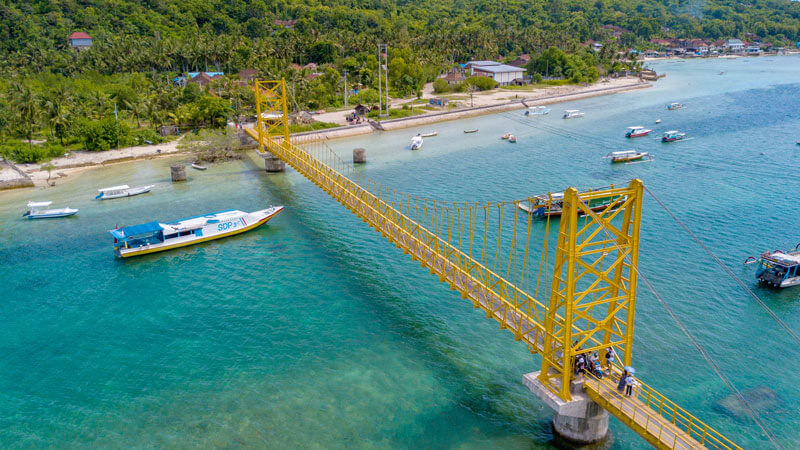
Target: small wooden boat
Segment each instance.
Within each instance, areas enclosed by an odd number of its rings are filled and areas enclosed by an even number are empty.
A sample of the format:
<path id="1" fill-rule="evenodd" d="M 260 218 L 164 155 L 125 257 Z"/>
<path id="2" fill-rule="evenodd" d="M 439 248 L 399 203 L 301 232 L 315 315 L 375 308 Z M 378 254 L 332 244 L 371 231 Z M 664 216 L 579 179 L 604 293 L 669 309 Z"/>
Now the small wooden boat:
<path id="1" fill-rule="evenodd" d="M 28 219 L 33 219 L 54 218 L 71 216 L 77 213 L 80 210 L 72 208 L 42 209 L 52 205 L 51 201 L 36 202 L 30 201 L 26 204 L 29 209 L 23 216 Z"/>
<path id="2" fill-rule="evenodd" d="M 505 134 L 501 136 L 502 141 L 503 140 L 507 140 L 512 136 L 511 133 L 505 133 Z"/>
<path id="3" fill-rule="evenodd" d="M 647 136 L 653 129 L 647 129 L 642 126 L 631 126 L 633 127 L 628 127 L 628 131 L 626 132 L 625 137 L 630 138 L 640 137 Z"/>
<path id="4" fill-rule="evenodd" d="M 666 106 L 666 109 L 671 111 L 683 108 L 684 106 L 683 104 L 676 102 L 674 102 Z"/>
<path id="5" fill-rule="evenodd" d="M 661 123 L 661 119 L 657 119 L 655 122 L 656 124 L 660 124 Z"/>
<path id="6" fill-rule="evenodd" d="M 433 131 L 435 132 L 422 133 L 421 135 L 423 138 L 428 137 L 433 137 L 438 135 L 438 131 Z"/>
<path id="7" fill-rule="evenodd" d="M 113 199 L 117 198 L 133 196 L 146 193 L 152 189 L 153 185 L 148 185 L 131 188 L 127 185 L 120 185 L 97 190 L 101 193 L 94 198 L 101 200 Z"/>
<path id="8" fill-rule="evenodd" d="M 613 152 L 606 155 L 606 159 L 607 158 L 611 159 L 611 163 L 624 163 L 646 159 L 651 160 L 652 158 L 648 153 L 644 152 L 640 152 L 633 150 L 629 150 L 627 151 L 623 151 Z"/>
<path id="9" fill-rule="evenodd" d="M 512 134 L 512 135 L 509 136 L 508 141 L 511 143 L 516 143 L 517 141 L 517 140 L 516 136 Z"/>
<path id="10" fill-rule="evenodd" d="M 417 150 L 421 148 L 423 144 L 423 140 L 422 136 L 418 134 L 418 135 L 414 136 L 411 141 L 411 150 Z"/>
<path id="11" fill-rule="evenodd" d="M 207 170 L 207 167 L 202 165 L 198 163 L 193 163 L 192 162 L 191 167 L 197 170 L 201 170 L 202 171 Z"/>
<path id="12" fill-rule="evenodd" d="M 207 214 L 167 223 L 162 223 L 155 221 L 142 224 L 109 230 L 114 239 L 114 246 L 117 256 L 124 258 L 168 250 L 226 237 L 249 231 L 264 224 L 283 210 L 283 206 L 274 206 L 266 209 L 252 212 L 245 212 L 237 210 L 230 210 Z"/>
<path id="13" fill-rule="evenodd" d="M 464 130 L 464 133 L 474 133 L 478 132 L 478 129 L 472 129 L 468 130 Z"/>
<path id="14" fill-rule="evenodd" d="M 571 119 L 583 117 L 585 113 L 579 110 L 565 110 L 565 114 L 561 117 L 564 119 Z"/>
<path id="15" fill-rule="evenodd" d="M 664 133 L 662 137 L 662 142 L 672 142 L 684 139 L 686 138 L 686 133 L 680 132 L 676 130 L 671 130 Z"/>

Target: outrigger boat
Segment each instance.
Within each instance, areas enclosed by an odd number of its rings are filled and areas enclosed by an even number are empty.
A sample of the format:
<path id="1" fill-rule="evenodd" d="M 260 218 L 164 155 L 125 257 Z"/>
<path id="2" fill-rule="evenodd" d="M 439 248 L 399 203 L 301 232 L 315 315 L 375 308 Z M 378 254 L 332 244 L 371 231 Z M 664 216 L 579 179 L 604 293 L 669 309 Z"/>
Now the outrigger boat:
<path id="1" fill-rule="evenodd" d="M 26 206 L 30 209 L 22 216 L 28 219 L 54 218 L 71 216 L 77 213 L 80 210 L 72 208 L 42 209 L 51 205 L 52 201 L 35 202 L 29 201 Z"/>
<path id="2" fill-rule="evenodd" d="M 474 133 L 478 132 L 478 129 L 472 129 L 468 130 L 464 130 L 464 133 Z"/>
<path id="3" fill-rule="evenodd" d="M 585 113 L 579 110 L 565 110 L 565 114 L 561 117 L 564 119 L 571 119 L 583 117 Z"/>
<path id="4" fill-rule="evenodd" d="M 624 163 L 641 160 L 645 159 L 652 160 L 652 157 L 646 152 L 640 152 L 633 150 L 626 151 L 621 151 L 608 153 L 605 157 L 610 159 L 612 163 Z"/>
<path id="5" fill-rule="evenodd" d="M 434 132 L 422 133 L 420 136 L 424 138 L 427 137 L 433 137 L 438 135 L 438 131 L 432 131 Z"/>
<path id="6" fill-rule="evenodd" d="M 275 206 L 250 213 L 237 210 L 230 210 L 202 215 L 167 223 L 161 223 L 157 221 L 110 230 L 108 231 L 114 238 L 114 246 L 117 256 L 124 258 L 173 249 L 227 237 L 254 229 L 264 224 L 283 210 L 283 206 Z"/>
<path id="7" fill-rule="evenodd" d="M 684 106 L 683 104 L 676 102 L 674 102 L 666 106 L 666 109 L 671 111 L 683 108 Z"/>
<path id="8" fill-rule="evenodd" d="M 200 164 L 201 163 L 195 162 L 191 164 L 191 167 L 197 170 L 201 170 L 202 171 L 207 170 L 207 167 Z"/>
<path id="9" fill-rule="evenodd" d="M 770 286 L 782 288 L 794 286 L 800 284 L 800 252 L 796 247 L 794 251 L 786 252 L 778 250 L 770 252 L 765 252 L 757 259 L 753 257 L 749 257 L 744 263 L 748 264 L 756 262 L 760 265 L 756 271 L 756 278 L 759 282 Z"/>
<path id="10" fill-rule="evenodd" d="M 152 189 L 153 185 L 148 185 L 131 188 L 127 185 L 120 185 L 97 190 L 101 193 L 94 198 L 102 200 L 133 196 L 149 192 Z"/>
<path id="11" fill-rule="evenodd" d="M 642 126 L 633 126 L 629 127 L 627 133 L 626 131 L 625 137 L 630 138 L 640 137 L 647 136 L 653 129 L 647 129 Z"/>
<path id="12" fill-rule="evenodd" d="M 556 217 L 561 216 L 563 209 L 563 202 L 564 192 L 557 192 L 534 196 L 527 200 L 518 203 L 518 208 L 530 214 L 534 217 Z M 600 211 L 611 205 L 619 196 L 610 196 L 591 200 L 587 204 L 592 211 Z M 608 188 L 604 187 L 581 192 L 578 195 Z M 579 215 L 583 215 L 582 210 L 578 210 Z M 613 184 L 609 187 L 613 188 Z"/>
<path id="13" fill-rule="evenodd" d="M 686 133 L 675 130 L 671 130 L 664 133 L 662 137 L 662 142 L 671 142 L 684 139 L 686 137 Z"/>
<path id="14" fill-rule="evenodd" d="M 418 135 L 414 136 L 411 141 L 411 150 L 417 150 L 421 148 L 423 144 L 423 140 L 422 136 L 418 134 Z"/>

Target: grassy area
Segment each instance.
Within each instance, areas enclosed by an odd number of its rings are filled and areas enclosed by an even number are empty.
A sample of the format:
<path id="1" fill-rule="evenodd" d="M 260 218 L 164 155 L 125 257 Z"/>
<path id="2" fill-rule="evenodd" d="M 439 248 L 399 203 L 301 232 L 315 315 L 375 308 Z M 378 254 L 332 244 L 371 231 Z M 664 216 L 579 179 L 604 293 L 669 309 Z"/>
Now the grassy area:
<path id="1" fill-rule="evenodd" d="M 290 133 L 297 133 L 337 127 L 342 126 L 336 123 L 324 122 L 314 122 L 311 124 L 301 124 L 289 125 L 289 129 Z M 280 134 L 276 130 L 273 134 Z"/>
<path id="2" fill-rule="evenodd" d="M 500 89 L 518 91 L 531 91 L 548 87 L 555 86 L 569 85 L 574 84 L 570 80 L 566 79 L 562 79 L 558 80 L 544 80 L 541 82 L 523 86 L 510 85 L 506 86 L 501 86 Z"/>
<path id="3" fill-rule="evenodd" d="M 385 120 L 391 119 L 402 118 L 423 114 L 425 112 L 419 107 L 413 109 L 405 109 L 401 108 L 397 109 L 389 109 L 389 118 L 382 118 Z M 368 116 L 369 118 L 378 119 L 378 111 L 371 111 Z"/>

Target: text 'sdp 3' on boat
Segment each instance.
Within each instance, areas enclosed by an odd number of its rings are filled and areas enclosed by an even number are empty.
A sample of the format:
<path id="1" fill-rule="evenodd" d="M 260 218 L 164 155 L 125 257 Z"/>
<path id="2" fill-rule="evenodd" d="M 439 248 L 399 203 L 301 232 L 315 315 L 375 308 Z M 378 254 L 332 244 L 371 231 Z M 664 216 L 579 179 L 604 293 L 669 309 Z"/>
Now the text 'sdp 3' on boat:
<path id="1" fill-rule="evenodd" d="M 751 260 L 758 263 L 758 267 L 756 271 L 756 278 L 758 282 L 769 286 L 782 288 L 794 286 L 800 284 L 800 253 L 796 247 L 794 251 L 785 252 L 778 250 L 763 253 L 757 260 L 753 257 L 748 258 L 747 263 Z"/>
<path id="2" fill-rule="evenodd" d="M 80 210 L 72 208 L 45 209 L 53 203 L 50 201 L 45 201 L 39 202 L 29 201 L 26 206 L 30 209 L 22 216 L 28 219 L 33 219 L 54 218 L 71 216 L 77 213 Z"/>
<path id="3" fill-rule="evenodd" d="M 272 206 L 266 209 L 253 212 L 245 212 L 237 210 L 229 210 L 192 217 L 173 222 L 163 223 L 155 221 L 142 224 L 109 230 L 110 234 L 114 237 L 114 248 L 118 256 L 123 258 L 168 250 L 196 244 L 207 241 L 224 238 L 251 230 L 264 224 L 283 210 L 284 206 Z"/>
<path id="4" fill-rule="evenodd" d="M 545 194 L 537 195 L 526 200 L 518 202 L 518 208 L 535 217 L 560 217 L 563 211 L 564 192 L 557 192 Z M 600 211 L 611 205 L 612 202 L 619 198 L 619 196 L 606 196 L 608 197 L 593 198 L 588 201 L 587 206 L 593 211 Z M 591 189 L 580 192 L 578 195 L 585 194 L 604 189 L 614 188 L 613 184 L 612 186 Z M 579 215 L 583 215 L 583 211 L 579 211 Z"/>
<path id="5" fill-rule="evenodd" d="M 637 161 L 648 161 L 652 160 L 652 156 L 645 152 L 640 152 L 633 150 L 626 151 L 620 151 L 608 153 L 605 157 L 611 160 L 611 163 L 625 163 Z"/>
<path id="6" fill-rule="evenodd" d="M 98 189 L 99 194 L 94 198 L 101 200 L 113 199 L 117 198 L 128 197 L 146 193 L 152 189 L 153 185 L 148 185 L 131 188 L 129 185 L 120 185 L 106 188 Z"/>
<path id="7" fill-rule="evenodd" d="M 675 130 L 665 131 L 662 137 L 662 142 L 672 142 L 680 140 L 685 139 L 686 133 Z"/>
<path id="8" fill-rule="evenodd" d="M 647 136 L 653 129 L 648 129 L 642 126 L 632 126 L 627 128 L 628 130 L 625 135 L 627 138 L 631 138 Z"/>

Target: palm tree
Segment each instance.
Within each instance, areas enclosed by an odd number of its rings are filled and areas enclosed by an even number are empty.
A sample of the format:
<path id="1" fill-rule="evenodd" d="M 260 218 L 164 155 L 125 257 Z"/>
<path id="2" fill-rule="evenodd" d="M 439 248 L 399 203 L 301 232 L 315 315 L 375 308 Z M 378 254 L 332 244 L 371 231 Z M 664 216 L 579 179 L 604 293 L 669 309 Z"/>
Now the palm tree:
<path id="1" fill-rule="evenodd" d="M 26 137 L 29 143 L 29 146 L 32 150 L 32 137 L 37 120 L 39 116 L 38 101 L 37 95 L 26 85 L 16 82 L 11 85 L 11 100 L 10 104 L 16 120 L 16 124 L 21 133 Z"/>

